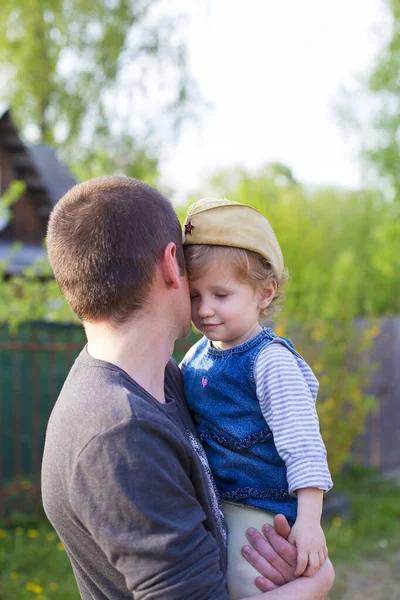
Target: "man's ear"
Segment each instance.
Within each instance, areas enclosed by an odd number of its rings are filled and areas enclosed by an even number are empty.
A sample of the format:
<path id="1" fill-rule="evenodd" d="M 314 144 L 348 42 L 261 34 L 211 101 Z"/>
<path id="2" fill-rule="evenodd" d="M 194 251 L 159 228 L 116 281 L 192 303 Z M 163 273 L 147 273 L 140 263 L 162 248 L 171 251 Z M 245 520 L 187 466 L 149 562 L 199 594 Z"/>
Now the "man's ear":
<path id="1" fill-rule="evenodd" d="M 170 242 L 165 248 L 163 252 L 161 263 L 161 267 L 163 276 L 166 283 L 176 289 L 180 287 L 181 281 L 180 268 L 177 261 L 176 252 L 176 243 Z"/>
<path id="2" fill-rule="evenodd" d="M 275 296 L 277 288 L 277 284 L 275 280 L 271 279 L 266 280 L 268 281 L 262 283 L 261 292 L 261 297 L 259 305 L 259 309 L 263 310 L 269 306 Z"/>

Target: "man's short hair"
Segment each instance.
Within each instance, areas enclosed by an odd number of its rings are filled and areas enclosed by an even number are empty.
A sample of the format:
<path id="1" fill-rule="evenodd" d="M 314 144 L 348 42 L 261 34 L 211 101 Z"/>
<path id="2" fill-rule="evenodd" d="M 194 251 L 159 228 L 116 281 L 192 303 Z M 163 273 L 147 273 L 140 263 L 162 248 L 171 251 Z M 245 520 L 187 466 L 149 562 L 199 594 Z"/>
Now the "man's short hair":
<path id="1" fill-rule="evenodd" d="M 60 199 L 50 215 L 47 234 L 48 255 L 56 279 L 68 303 L 82 321 L 93 322 L 109 319 L 121 323 L 127 320 L 145 304 L 153 279 L 157 262 L 169 242 L 175 243 L 177 248 L 177 261 L 183 275 L 184 269 L 181 228 L 176 214 L 170 202 L 154 188 L 138 180 L 121 176 L 106 176 L 89 180 L 75 186 Z"/>

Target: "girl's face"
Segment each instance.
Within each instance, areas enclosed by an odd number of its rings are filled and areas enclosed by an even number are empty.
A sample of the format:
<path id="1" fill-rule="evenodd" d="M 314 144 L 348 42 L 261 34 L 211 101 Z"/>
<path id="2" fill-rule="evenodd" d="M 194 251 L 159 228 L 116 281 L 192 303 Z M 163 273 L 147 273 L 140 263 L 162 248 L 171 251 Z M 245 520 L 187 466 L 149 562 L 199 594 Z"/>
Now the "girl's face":
<path id="1" fill-rule="evenodd" d="M 202 277 L 190 283 L 191 307 L 192 320 L 197 329 L 203 333 L 217 347 L 224 349 L 236 346 L 255 336 L 261 329 L 259 322 L 260 311 L 268 306 L 273 298 L 276 290 L 275 281 L 268 282 L 262 287 L 257 288 L 239 280 L 232 266 L 224 263 L 211 267 Z"/>

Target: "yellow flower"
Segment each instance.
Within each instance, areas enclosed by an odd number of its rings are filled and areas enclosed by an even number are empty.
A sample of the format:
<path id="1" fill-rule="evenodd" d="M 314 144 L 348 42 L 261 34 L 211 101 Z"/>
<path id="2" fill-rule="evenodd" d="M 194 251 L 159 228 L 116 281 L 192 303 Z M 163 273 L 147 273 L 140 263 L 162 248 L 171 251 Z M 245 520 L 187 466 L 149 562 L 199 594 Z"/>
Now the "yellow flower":
<path id="1" fill-rule="evenodd" d="M 56 535 L 54 532 L 51 532 L 47 534 L 47 539 L 48 541 L 52 541 L 56 539 L 57 536 Z"/>
<path id="2" fill-rule="evenodd" d="M 39 532 L 35 529 L 29 529 L 27 532 L 27 537 L 32 538 L 37 538 L 39 536 Z"/>
<path id="3" fill-rule="evenodd" d="M 59 584 L 55 583 L 50 583 L 50 587 L 49 585 L 51 591 L 57 591 L 55 590 L 59 589 Z"/>
<path id="4" fill-rule="evenodd" d="M 332 521 L 332 525 L 339 528 L 342 524 L 343 522 L 342 518 L 338 517 L 334 517 Z"/>
<path id="5" fill-rule="evenodd" d="M 43 587 L 37 584 L 30 582 L 26 584 L 25 588 L 29 591 L 33 592 L 35 594 L 41 594 L 43 591 Z"/>
<path id="6" fill-rule="evenodd" d="M 17 536 L 21 536 L 25 533 L 24 532 L 23 528 L 19 527 L 18 526 L 15 530 L 15 535 Z"/>
<path id="7" fill-rule="evenodd" d="M 32 483 L 28 480 L 22 480 L 21 483 L 21 487 L 26 490 L 31 489 L 32 485 Z"/>
<path id="8" fill-rule="evenodd" d="M 10 574 L 11 579 L 15 580 L 19 578 L 19 573 L 15 572 L 17 571 L 12 571 Z"/>
<path id="9" fill-rule="evenodd" d="M 283 325 L 282 323 L 278 323 L 275 328 L 274 330 L 277 336 L 282 336 L 285 334 L 285 330 Z"/>
<path id="10" fill-rule="evenodd" d="M 1 529 L 0 530 L 0 539 L 6 537 L 6 533 L 5 530 Z"/>
<path id="11" fill-rule="evenodd" d="M 60 551 L 65 551 L 65 549 L 62 543 L 60 542 L 58 542 L 57 545 L 57 549 Z"/>

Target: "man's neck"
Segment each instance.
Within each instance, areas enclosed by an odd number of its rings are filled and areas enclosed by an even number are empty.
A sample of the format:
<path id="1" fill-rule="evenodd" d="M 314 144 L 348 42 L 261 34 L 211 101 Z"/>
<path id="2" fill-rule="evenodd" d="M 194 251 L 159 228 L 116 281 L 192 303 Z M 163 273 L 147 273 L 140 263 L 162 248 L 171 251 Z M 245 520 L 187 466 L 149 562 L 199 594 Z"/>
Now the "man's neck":
<path id="1" fill-rule="evenodd" d="M 122 369 L 156 399 L 161 402 L 165 403 L 164 386 L 164 377 L 165 367 L 172 355 L 174 341 L 173 337 L 164 324 L 158 323 L 156 319 L 142 315 L 124 325 L 117 325 L 109 323 L 85 323 L 85 329 L 88 341 L 88 352 L 93 357 L 113 364 Z"/>

